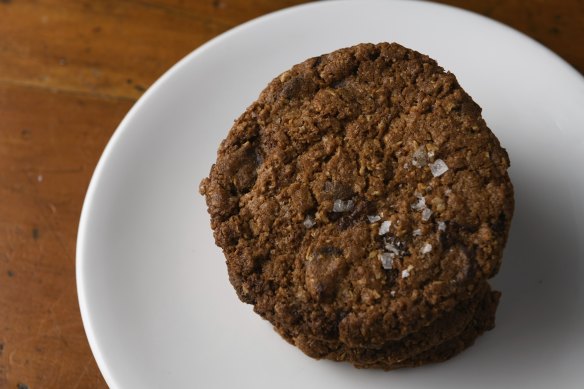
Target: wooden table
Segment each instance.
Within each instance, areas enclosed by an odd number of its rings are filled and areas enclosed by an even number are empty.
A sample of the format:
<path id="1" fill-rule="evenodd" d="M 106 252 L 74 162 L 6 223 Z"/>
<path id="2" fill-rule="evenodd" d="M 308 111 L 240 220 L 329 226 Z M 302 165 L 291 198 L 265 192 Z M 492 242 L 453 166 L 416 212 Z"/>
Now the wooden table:
<path id="1" fill-rule="evenodd" d="M 0 0 L 0 388 L 101 388 L 106 387 L 90 351 L 80 319 L 75 282 L 75 250 L 77 227 L 84 195 L 97 160 L 115 128 L 136 99 L 171 65 L 204 42 L 226 30 L 254 17 L 304 1 L 300 0 L 194 0 L 79 0 Z M 584 72 L 584 0 L 501 1 L 497 0 L 474 1 L 446 0 L 442 2 L 470 9 L 513 26 L 548 46 L 580 71 Z"/>

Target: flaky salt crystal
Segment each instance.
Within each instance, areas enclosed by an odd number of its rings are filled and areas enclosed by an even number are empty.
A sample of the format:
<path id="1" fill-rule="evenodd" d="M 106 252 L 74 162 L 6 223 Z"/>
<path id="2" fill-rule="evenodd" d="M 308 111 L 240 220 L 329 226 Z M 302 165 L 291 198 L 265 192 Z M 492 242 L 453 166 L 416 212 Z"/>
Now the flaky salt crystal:
<path id="1" fill-rule="evenodd" d="M 447 170 L 448 172 L 448 167 L 445 162 L 441 159 L 438 159 L 434 162 L 429 164 L 430 169 L 433 176 L 436 177 L 440 176 L 446 172 Z"/>
<path id="2" fill-rule="evenodd" d="M 414 237 L 419 236 L 423 235 L 422 234 L 422 233 L 421 229 L 416 229 L 414 230 L 413 230 L 412 234 Z"/>
<path id="3" fill-rule="evenodd" d="M 312 228 L 316 223 L 313 218 L 309 215 L 307 215 L 303 222 L 304 227 L 308 229 Z"/>
<path id="4" fill-rule="evenodd" d="M 438 230 L 441 231 L 445 231 L 446 229 L 446 225 L 444 221 L 438 221 Z"/>
<path id="5" fill-rule="evenodd" d="M 390 290 L 390 295 L 393 297 L 395 297 L 396 293 L 396 291 L 392 290 L 391 292 Z"/>
<path id="6" fill-rule="evenodd" d="M 428 221 L 430 218 L 432 214 L 432 211 L 428 208 L 424 208 L 422 212 L 422 220 L 424 221 Z"/>
<path id="7" fill-rule="evenodd" d="M 422 210 L 426 208 L 426 204 L 425 199 L 423 196 L 416 194 L 417 199 L 418 198 L 417 202 L 411 205 L 411 208 L 414 210 L 418 211 Z"/>
<path id="8" fill-rule="evenodd" d="M 403 278 L 406 278 L 410 276 L 410 269 L 408 268 L 409 269 L 404 269 L 401 274 L 402 279 Z"/>
<path id="9" fill-rule="evenodd" d="M 420 251 L 421 254 L 423 255 L 431 252 L 432 250 L 432 245 L 429 243 L 425 243 L 422 247 Z"/>
<path id="10" fill-rule="evenodd" d="M 392 269 L 393 263 L 393 259 L 394 255 L 393 254 L 388 252 L 384 252 L 379 255 L 379 258 L 382 264 L 382 267 L 387 270 Z"/>
<path id="11" fill-rule="evenodd" d="M 380 226 L 379 231 L 379 235 L 384 235 L 388 233 L 391 225 L 391 221 L 384 221 Z"/>
<path id="12" fill-rule="evenodd" d="M 338 199 L 334 201 L 333 206 L 333 212 L 339 213 L 344 212 L 350 211 L 354 208 L 354 204 L 353 200 L 347 200 L 345 201 Z"/>
<path id="13" fill-rule="evenodd" d="M 382 219 L 381 218 L 379 215 L 368 215 L 367 218 L 369 222 L 370 223 L 374 223 Z"/>
<path id="14" fill-rule="evenodd" d="M 426 146 L 422 145 L 413 153 L 412 158 L 412 165 L 416 167 L 421 168 L 427 165 L 428 161 L 428 158 L 425 147 Z"/>
<path id="15" fill-rule="evenodd" d="M 386 243 L 385 246 L 386 250 L 387 250 L 396 255 L 398 255 L 400 254 L 400 250 L 393 244 L 391 243 Z"/>

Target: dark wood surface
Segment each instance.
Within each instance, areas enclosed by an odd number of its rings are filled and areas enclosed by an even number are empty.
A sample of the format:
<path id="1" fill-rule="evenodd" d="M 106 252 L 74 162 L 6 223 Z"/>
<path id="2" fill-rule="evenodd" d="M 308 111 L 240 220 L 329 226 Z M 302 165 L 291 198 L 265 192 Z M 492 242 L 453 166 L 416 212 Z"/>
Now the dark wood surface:
<path id="1" fill-rule="evenodd" d="M 0 0 L 0 388 L 106 388 L 89 348 L 80 318 L 75 285 L 75 244 L 81 206 L 94 167 L 108 139 L 132 104 L 172 64 L 214 36 L 251 18 L 298 3 L 303 0 L 194 0 L 79 0 Z M 580 71 L 584 72 L 584 0 L 501 1 L 497 0 L 447 0 L 442 2 L 472 10 L 510 25 L 548 46 Z"/>

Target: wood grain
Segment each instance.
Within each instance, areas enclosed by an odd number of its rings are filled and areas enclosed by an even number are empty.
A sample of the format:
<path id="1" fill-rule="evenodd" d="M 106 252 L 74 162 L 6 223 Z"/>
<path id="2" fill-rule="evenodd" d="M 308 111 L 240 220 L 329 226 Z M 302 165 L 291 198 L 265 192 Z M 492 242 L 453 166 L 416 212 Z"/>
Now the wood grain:
<path id="1" fill-rule="evenodd" d="M 0 0 L 0 388 L 102 388 L 106 387 L 89 349 L 80 318 L 75 285 L 75 243 L 79 216 L 85 192 L 95 165 L 106 143 L 123 116 L 144 90 L 175 62 L 203 43 L 227 29 L 260 15 L 302 2 L 298 0 L 210 0 L 206 1 L 152 0 L 99 1 L 47 0 L 28 1 Z M 580 0 L 551 1 L 487 0 L 474 1 L 448 0 L 442 2 L 469 9 L 507 23 L 540 41 L 562 56 L 580 71 L 584 71 L 584 2 Z"/>

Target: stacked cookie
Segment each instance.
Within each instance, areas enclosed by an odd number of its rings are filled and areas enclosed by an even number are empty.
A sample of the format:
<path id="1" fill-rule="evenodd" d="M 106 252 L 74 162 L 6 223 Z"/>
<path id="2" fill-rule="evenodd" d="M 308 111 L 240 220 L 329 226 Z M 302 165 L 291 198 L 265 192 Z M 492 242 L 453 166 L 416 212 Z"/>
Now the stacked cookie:
<path id="1" fill-rule="evenodd" d="M 482 118 L 480 108 L 459 85 L 454 75 L 443 70 L 431 58 L 396 44 L 362 44 L 306 60 L 273 80 L 250 107 L 239 117 L 219 149 L 217 160 L 199 188 L 206 199 L 216 242 L 223 249 L 231 282 L 241 300 L 252 305 L 284 338 L 312 357 L 352 362 L 357 367 L 395 368 L 445 360 L 469 346 L 477 336 L 493 327 L 499 293 L 491 290 L 487 281 L 498 272 L 513 212 L 513 189 L 507 173 L 510 159 Z"/>

